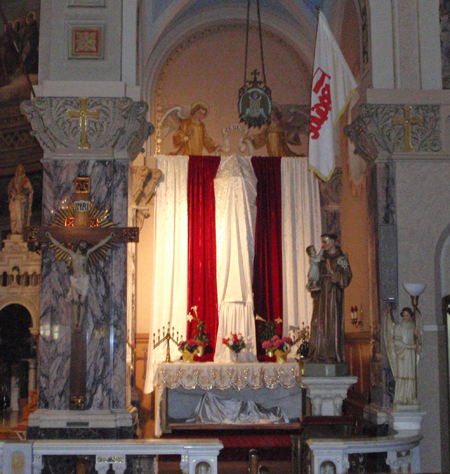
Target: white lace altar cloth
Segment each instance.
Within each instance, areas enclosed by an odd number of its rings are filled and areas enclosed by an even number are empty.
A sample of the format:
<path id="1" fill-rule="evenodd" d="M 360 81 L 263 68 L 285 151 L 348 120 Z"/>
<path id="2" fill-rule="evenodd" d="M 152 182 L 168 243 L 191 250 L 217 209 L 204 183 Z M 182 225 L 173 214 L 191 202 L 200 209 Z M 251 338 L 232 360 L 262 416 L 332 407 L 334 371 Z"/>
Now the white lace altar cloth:
<path id="1" fill-rule="evenodd" d="M 296 385 L 301 386 L 301 377 L 298 362 L 289 362 L 281 364 L 273 363 L 216 363 L 212 362 L 184 363 L 160 363 L 156 372 L 154 384 L 159 388 L 166 387 L 170 389 L 175 389 L 181 386 L 185 389 L 192 390 L 198 387 L 204 390 L 210 390 L 214 388 L 221 390 L 232 388 L 239 391 L 247 387 L 255 390 L 265 387 L 271 389 L 278 387 L 289 389 Z"/>
<path id="2" fill-rule="evenodd" d="M 283 364 L 271 363 L 248 362 L 230 363 L 202 362 L 186 363 L 179 362 L 171 363 L 161 362 L 155 371 L 154 382 L 156 398 L 155 403 L 155 436 L 159 438 L 162 434 L 161 413 L 161 402 L 165 388 L 174 390 L 181 387 L 187 390 L 193 390 L 198 387 L 205 391 L 214 389 L 223 390 L 231 389 L 242 390 L 247 387 L 253 390 L 258 390 L 263 388 L 272 389 L 280 388 L 290 389 L 296 386 L 301 386 L 301 377 L 298 362 L 289 361 Z"/>

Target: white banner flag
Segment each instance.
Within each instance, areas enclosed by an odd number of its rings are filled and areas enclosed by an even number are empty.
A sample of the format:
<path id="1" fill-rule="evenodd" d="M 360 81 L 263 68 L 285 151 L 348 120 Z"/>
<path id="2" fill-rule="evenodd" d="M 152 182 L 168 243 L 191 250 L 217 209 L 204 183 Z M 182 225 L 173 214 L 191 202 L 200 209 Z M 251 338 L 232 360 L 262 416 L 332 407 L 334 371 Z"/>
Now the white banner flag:
<path id="1" fill-rule="evenodd" d="M 353 93 L 358 86 L 356 81 L 329 27 L 324 15 L 321 11 L 319 14 L 311 97 L 311 108 L 309 146 L 309 163 L 310 169 L 326 182 L 331 176 L 335 166 L 334 139 L 334 126 L 345 109 Z"/>

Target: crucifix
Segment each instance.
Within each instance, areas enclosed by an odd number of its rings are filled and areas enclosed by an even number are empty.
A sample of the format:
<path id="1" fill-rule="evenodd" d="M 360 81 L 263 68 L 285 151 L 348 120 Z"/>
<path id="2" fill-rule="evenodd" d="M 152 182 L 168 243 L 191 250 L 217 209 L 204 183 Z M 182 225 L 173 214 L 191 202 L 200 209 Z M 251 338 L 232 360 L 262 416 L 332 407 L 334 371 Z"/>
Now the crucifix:
<path id="1" fill-rule="evenodd" d="M 423 126 L 423 121 L 422 117 L 416 118 L 411 118 L 411 112 L 412 106 L 406 105 L 404 107 L 404 117 L 402 118 L 395 117 L 391 120 L 393 125 L 404 125 L 404 145 L 402 149 L 403 152 L 414 152 L 415 148 L 412 146 L 411 139 L 411 126 L 416 125 Z"/>
<path id="2" fill-rule="evenodd" d="M 100 110 L 96 109 L 90 112 L 87 107 L 87 97 L 80 97 L 80 111 L 71 110 L 67 110 L 67 118 L 77 118 L 79 117 L 81 133 L 80 137 L 80 141 L 77 148 L 84 149 L 89 149 L 90 145 L 87 140 L 87 132 L 86 128 L 87 124 L 87 118 L 99 118 L 99 111 Z"/>
<path id="3" fill-rule="evenodd" d="M 86 336 L 84 332 L 84 317 L 89 296 L 89 272 L 94 270 L 95 261 L 106 259 L 108 249 L 112 248 L 114 243 L 121 243 L 138 242 L 139 231 L 137 227 L 114 227 L 110 220 L 108 211 L 97 210 L 90 199 L 90 177 L 78 177 L 75 181 L 75 195 L 73 203 L 66 209 L 59 210 L 55 218 L 49 226 L 43 227 L 26 227 L 24 233 L 24 239 L 28 242 L 48 242 L 55 249 L 57 258 L 65 260 L 68 265 L 72 267 L 74 273 L 70 277 L 71 286 L 66 299 L 72 303 L 72 320 L 70 375 L 70 410 L 86 410 Z"/>

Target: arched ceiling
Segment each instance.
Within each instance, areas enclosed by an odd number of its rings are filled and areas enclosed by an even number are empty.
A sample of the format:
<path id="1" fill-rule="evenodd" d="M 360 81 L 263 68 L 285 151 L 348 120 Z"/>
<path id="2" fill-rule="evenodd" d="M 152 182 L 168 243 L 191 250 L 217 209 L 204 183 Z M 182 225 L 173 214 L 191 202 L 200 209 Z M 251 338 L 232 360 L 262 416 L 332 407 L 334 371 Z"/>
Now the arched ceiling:
<path id="1" fill-rule="evenodd" d="M 140 59 L 141 69 L 140 74 L 142 87 L 147 90 L 152 82 L 162 58 L 167 57 L 172 49 L 194 32 L 214 25 L 225 24 L 246 23 L 248 0 L 142 0 L 140 7 Z M 317 23 L 317 14 L 316 7 L 320 7 L 326 14 L 335 11 L 335 6 L 333 0 L 260 0 L 261 20 L 263 28 L 275 34 L 294 47 L 303 58 L 305 64 L 312 61 Z M 250 7 L 250 14 L 252 22 L 257 23 L 256 0 L 251 0 Z"/>

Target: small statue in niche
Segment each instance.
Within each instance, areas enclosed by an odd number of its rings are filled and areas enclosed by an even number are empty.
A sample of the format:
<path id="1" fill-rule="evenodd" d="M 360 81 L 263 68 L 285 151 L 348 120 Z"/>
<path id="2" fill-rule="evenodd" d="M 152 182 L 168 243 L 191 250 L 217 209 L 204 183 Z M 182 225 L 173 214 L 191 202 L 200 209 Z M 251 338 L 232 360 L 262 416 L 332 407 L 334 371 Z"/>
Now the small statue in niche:
<path id="1" fill-rule="evenodd" d="M 195 474 L 210 474 L 211 470 L 210 471 L 210 466 L 207 462 L 201 461 L 203 462 L 198 463 L 195 468 Z"/>
<path id="2" fill-rule="evenodd" d="M 24 470 L 26 462 L 25 461 L 25 457 L 23 453 L 19 451 L 15 451 L 17 452 L 14 452 L 11 458 L 11 473 L 14 474 L 24 474 Z"/>
<path id="3" fill-rule="evenodd" d="M 419 357 L 422 351 L 423 327 L 423 323 L 422 316 L 418 308 L 414 308 L 414 312 L 410 307 L 404 307 L 401 312 L 401 316 L 402 320 L 397 324 L 394 320 L 392 314 L 392 308 L 390 308 L 385 318 L 384 327 L 387 353 L 395 381 L 394 405 L 418 405 L 417 394 L 417 368 Z"/>
<path id="4" fill-rule="evenodd" d="M 23 165 L 18 165 L 15 175 L 8 184 L 8 191 L 10 218 L 11 230 L 12 234 L 22 234 L 24 226 L 29 226 L 31 217 L 33 196 L 33 189 L 30 181 L 25 174 Z"/>
<path id="5" fill-rule="evenodd" d="M 336 474 L 336 467 L 334 463 L 330 461 L 326 461 L 322 463 L 320 467 L 320 474 Z"/>
<path id="6" fill-rule="evenodd" d="M 50 240 L 54 246 L 63 252 L 65 260 L 71 262 L 73 269 L 73 275 L 70 276 L 71 286 L 67 296 L 67 301 L 73 301 L 73 308 L 74 328 L 77 332 L 81 331 L 84 316 L 86 308 L 86 303 L 89 287 L 89 275 L 87 271 L 89 266 L 89 262 L 90 256 L 107 244 L 116 234 L 113 232 L 89 249 L 89 244 L 85 241 L 80 241 L 75 252 L 58 241 L 47 231 L 46 235 Z"/>

